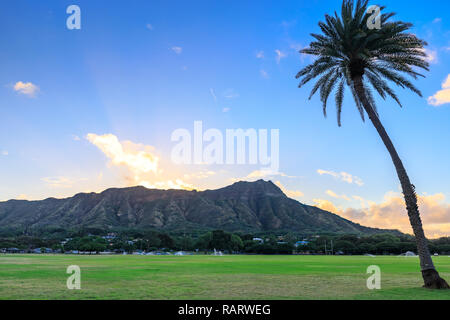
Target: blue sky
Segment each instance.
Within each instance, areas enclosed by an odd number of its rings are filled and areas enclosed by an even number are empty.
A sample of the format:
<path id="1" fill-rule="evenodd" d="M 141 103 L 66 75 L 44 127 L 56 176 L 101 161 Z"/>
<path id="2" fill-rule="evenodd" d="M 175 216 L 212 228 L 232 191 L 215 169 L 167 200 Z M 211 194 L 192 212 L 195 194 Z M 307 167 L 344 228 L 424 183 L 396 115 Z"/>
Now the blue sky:
<path id="1" fill-rule="evenodd" d="M 122 146 L 126 155 L 146 155 L 159 159 L 157 172 L 144 172 L 141 178 L 150 185 L 163 187 L 178 180 L 200 189 L 221 187 L 240 179 L 252 180 L 260 166 L 176 166 L 170 163 L 171 133 L 178 128 L 193 129 L 193 121 L 200 120 L 205 128 L 230 129 L 245 128 L 280 129 L 280 170 L 284 175 L 261 176 L 278 182 L 288 194 L 305 203 L 319 206 L 361 223 L 376 226 L 393 226 L 409 231 L 399 201 L 399 184 L 388 154 L 371 124 L 362 122 L 348 92 L 344 105 L 342 129 L 337 127 L 334 107 L 331 103 L 328 118 L 324 119 L 318 97 L 308 100 L 310 86 L 298 90 L 295 74 L 312 60 L 296 52 L 311 41 L 310 32 L 320 32 L 316 24 L 326 14 L 339 10 L 341 1 L 96 1 L 17 1 L 2 1 L 0 8 L 0 61 L 1 65 L 0 80 L 0 201 L 15 198 L 36 199 L 70 196 L 78 192 L 101 191 L 109 187 L 120 187 L 138 184 L 135 164 L 115 158 L 108 146 Z M 427 99 L 440 91 L 450 72 L 450 2 L 428 1 L 425 9 L 422 1 L 386 1 L 379 2 L 398 14 L 396 18 L 415 23 L 412 32 L 430 43 L 427 50 L 432 67 L 426 78 L 415 82 L 425 95 L 422 99 L 407 91 L 397 90 L 405 108 L 401 109 L 391 100 L 378 102 L 381 118 L 393 140 L 421 197 L 422 211 L 429 223 L 428 235 L 450 235 L 450 169 L 449 129 L 450 109 L 445 89 L 439 97 L 445 100 L 437 107 Z M 68 30 L 66 7 L 76 3 L 81 9 L 81 30 Z M 89 133 L 93 137 L 110 136 L 105 140 L 86 139 Z M 397 218 L 386 218 L 389 212 Z"/>

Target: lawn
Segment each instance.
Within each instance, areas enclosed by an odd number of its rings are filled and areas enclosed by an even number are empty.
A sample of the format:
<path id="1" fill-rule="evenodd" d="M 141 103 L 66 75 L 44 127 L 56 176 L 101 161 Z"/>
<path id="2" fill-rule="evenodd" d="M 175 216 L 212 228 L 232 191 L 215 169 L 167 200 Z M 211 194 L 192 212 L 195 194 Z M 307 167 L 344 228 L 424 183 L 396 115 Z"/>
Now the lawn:
<path id="1" fill-rule="evenodd" d="M 136 256 L 132 255 L 124 256 L 30 255 L 0 255 L 0 300 L 9 299 L 180 299 L 388 299 L 443 299 L 450 300 L 450 291 L 433 291 L 421 288 L 422 281 L 419 269 L 418 257 L 406 257 L 326 256 Z M 81 269 L 81 290 L 68 290 L 66 286 L 67 277 L 66 268 L 70 265 L 78 265 Z M 381 290 L 367 290 L 366 281 L 369 276 L 366 272 L 369 265 L 378 265 L 381 269 Z M 442 256 L 434 259 L 439 271 L 444 278 L 450 281 L 450 257 Z"/>

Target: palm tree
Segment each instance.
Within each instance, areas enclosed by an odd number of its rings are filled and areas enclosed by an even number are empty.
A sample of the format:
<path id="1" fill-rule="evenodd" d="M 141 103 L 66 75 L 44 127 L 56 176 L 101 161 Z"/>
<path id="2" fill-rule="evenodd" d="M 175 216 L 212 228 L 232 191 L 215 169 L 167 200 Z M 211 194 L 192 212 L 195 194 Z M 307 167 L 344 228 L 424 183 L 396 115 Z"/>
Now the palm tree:
<path id="1" fill-rule="evenodd" d="M 335 98 L 338 125 L 341 126 L 341 114 L 345 88 L 349 88 L 354 98 L 355 103 L 363 121 L 366 113 L 383 141 L 394 163 L 402 188 L 409 218 L 416 240 L 424 284 L 425 288 L 448 289 L 449 287 L 445 280 L 440 277 L 434 266 L 423 229 L 418 207 L 415 187 L 411 183 L 403 164 L 392 142 L 380 120 L 372 92 L 373 88 L 384 100 L 387 96 L 393 98 L 401 107 L 401 103 L 396 94 L 389 86 L 388 81 L 410 90 L 421 96 L 421 92 L 403 76 L 408 75 L 416 79 L 423 74 L 416 72 L 421 69 L 428 71 L 428 65 L 424 48 L 428 43 L 407 32 L 413 24 L 397 21 L 390 21 L 395 13 L 383 13 L 385 7 L 381 7 L 379 28 L 369 28 L 367 22 L 373 22 L 371 13 L 368 13 L 368 0 L 360 0 L 343 0 L 341 16 L 336 13 L 332 16 L 326 15 L 325 22 L 318 22 L 322 34 L 311 34 L 315 39 L 307 48 L 300 51 L 300 53 L 316 56 L 315 61 L 301 70 L 295 78 L 301 79 L 299 88 L 318 77 L 309 98 L 319 91 L 325 117 L 329 95 L 335 92 Z"/>

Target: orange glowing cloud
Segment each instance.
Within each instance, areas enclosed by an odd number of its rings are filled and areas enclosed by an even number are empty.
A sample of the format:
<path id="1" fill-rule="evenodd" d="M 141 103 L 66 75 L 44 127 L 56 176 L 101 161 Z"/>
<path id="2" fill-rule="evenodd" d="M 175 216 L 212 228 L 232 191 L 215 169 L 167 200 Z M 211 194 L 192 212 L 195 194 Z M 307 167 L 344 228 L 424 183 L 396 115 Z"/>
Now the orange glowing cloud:
<path id="1" fill-rule="evenodd" d="M 154 147 L 134 143 L 130 141 L 125 141 L 121 142 L 115 135 L 111 134 L 98 135 L 91 133 L 86 136 L 87 140 L 100 149 L 110 161 L 110 167 L 120 167 L 124 173 L 123 177 L 127 186 L 140 185 L 148 188 L 165 189 L 194 189 L 193 185 L 185 182 L 177 177 L 172 173 L 173 177 L 169 177 L 170 173 L 165 175 L 165 172 L 171 172 L 171 170 L 163 170 L 160 166 L 160 158 L 156 154 Z"/>
<path id="2" fill-rule="evenodd" d="M 405 233 L 412 233 L 412 231 L 402 195 L 392 192 L 386 194 L 382 203 L 376 203 L 364 200 L 363 198 L 355 196 L 353 198 L 366 205 L 364 208 L 359 209 L 338 207 L 330 201 L 321 199 L 314 199 L 316 206 L 320 208 L 337 214 L 345 218 L 363 225 L 378 228 L 393 229 L 397 229 Z M 441 237 L 450 235 L 450 205 L 445 202 L 445 196 L 441 193 L 433 195 L 418 195 L 418 202 L 425 231 L 428 237 L 433 238 Z"/>
<path id="3" fill-rule="evenodd" d="M 435 93 L 435 95 L 429 97 L 428 99 L 428 103 L 433 106 L 439 106 L 450 103 L 450 75 L 448 75 L 446 79 L 442 84 L 442 89 Z"/>
<path id="4" fill-rule="evenodd" d="M 290 190 L 285 187 L 280 181 L 276 181 L 275 183 L 289 198 L 293 198 L 296 199 L 304 196 L 304 194 L 302 191 L 296 190 Z"/>

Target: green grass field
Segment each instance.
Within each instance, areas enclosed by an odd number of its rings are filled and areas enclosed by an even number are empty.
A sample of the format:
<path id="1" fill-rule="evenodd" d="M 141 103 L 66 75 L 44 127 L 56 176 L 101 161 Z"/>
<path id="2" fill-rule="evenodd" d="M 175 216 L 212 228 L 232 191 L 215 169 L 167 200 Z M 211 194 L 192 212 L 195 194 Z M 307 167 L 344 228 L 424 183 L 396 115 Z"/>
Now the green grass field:
<path id="1" fill-rule="evenodd" d="M 338 299 L 450 299 L 450 291 L 433 291 L 421 288 L 422 282 L 417 258 L 403 257 L 325 256 L 131 256 L 23 255 L 0 255 L 0 299 L 164 299 Z M 367 290 L 366 281 L 369 276 L 365 271 L 369 265 L 378 265 L 382 270 L 381 290 Z M 66 286 L 67 275 L 66 268 L 70 265 L 78 265 L 81 269 L 81 290 L 68 290 Z M 442 256 L 434 259 L 442 276 L 450 281 L 450 257 Z"/>

